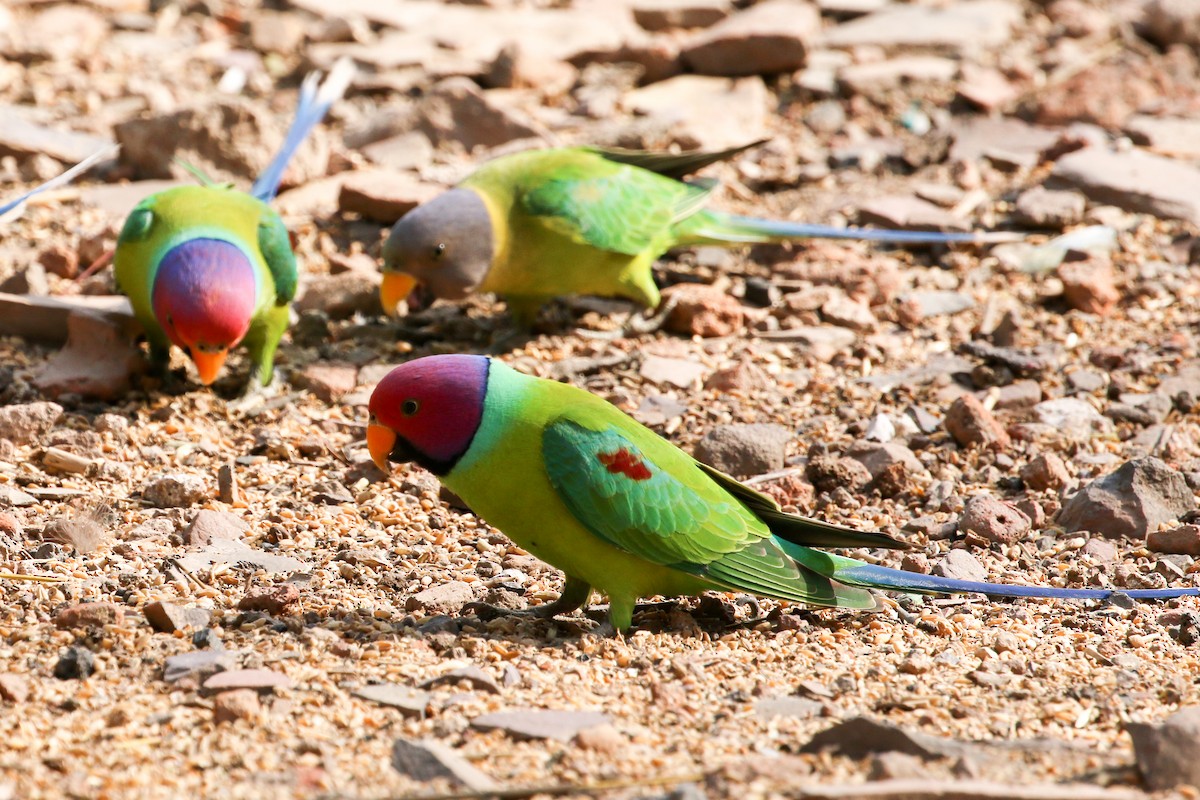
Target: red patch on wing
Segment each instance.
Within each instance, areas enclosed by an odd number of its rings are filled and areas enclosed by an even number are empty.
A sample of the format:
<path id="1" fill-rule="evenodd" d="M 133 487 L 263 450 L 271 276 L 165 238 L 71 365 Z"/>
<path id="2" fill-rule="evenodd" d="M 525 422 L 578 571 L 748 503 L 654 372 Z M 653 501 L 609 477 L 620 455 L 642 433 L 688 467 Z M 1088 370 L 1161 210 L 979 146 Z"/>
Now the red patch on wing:
<path id="1" fill-rule="evenodd" d="M 652 473 L 642 460 L 627 449 L 623 448 L 611 453 L 598 453 L 598 459 L 611 474 L 622 474 L 631 479 L 637 481 L 647 480 L 652 477 Z"/>

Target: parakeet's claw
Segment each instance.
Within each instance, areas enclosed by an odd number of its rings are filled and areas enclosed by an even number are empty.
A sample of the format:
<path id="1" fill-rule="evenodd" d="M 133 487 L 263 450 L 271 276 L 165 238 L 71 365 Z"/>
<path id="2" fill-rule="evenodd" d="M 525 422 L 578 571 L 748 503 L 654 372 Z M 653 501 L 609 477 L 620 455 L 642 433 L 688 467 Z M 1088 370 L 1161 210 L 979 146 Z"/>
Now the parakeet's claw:
<path id="1" fill-rule="evenodd" d="M 464 613 L 473 613 L 482 620 L 488 620 L 506 616 L 514 616 L 538 619 L 550 619 L 557 616 L 569 614 L 577 610 L 586 604 L 592 592 L 591 586 L 582 580 L 567 577 L 562 592 L 557 600 L 523 610 L 514 610 L 501 608 L 483 603 L 469 603 L 463 607 Z"/>

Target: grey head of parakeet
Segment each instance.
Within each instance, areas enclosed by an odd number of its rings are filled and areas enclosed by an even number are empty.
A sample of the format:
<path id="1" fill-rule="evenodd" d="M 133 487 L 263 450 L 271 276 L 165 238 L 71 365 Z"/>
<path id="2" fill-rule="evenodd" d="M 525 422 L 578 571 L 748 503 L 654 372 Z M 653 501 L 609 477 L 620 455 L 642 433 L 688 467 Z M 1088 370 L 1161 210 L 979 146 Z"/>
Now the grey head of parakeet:
<path id="1" fill-rule="evenodd" d="M 472 189 L 454 188 L 412 210 L 396 223 L 383 247 L 384 277 L 380 298 L 386 311 L 393 314 L 397 303 L 405 298 L 417 283 L 422 285 L 436 297 L 447 299 L 463 299 L 483 281 L 492 263 L 494 252 L 494 238 L 491 218 L 487 207 L 481 197 Z"/>

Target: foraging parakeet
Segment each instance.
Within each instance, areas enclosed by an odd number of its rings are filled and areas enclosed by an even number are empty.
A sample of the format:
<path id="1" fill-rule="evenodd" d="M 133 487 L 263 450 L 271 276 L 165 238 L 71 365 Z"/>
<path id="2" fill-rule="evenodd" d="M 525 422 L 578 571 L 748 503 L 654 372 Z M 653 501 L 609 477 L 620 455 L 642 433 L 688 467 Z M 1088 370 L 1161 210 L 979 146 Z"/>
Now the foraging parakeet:
<path id="1" fill-rule="evenodd" d="M 600 398 L 570 385 L 528 376 L 484 356 L 446 355 L 416 359 L 392 370 L 378 385 L 370 398 L 367 443 L 374 461 L 387 472 L 389 462 L 415 462 L 434 473 L 481 517 L 532 554 L 563 571 L 567 580 L 560 600 L 534 610 L 544 616 L 566 613 L 587 603 L 593 588 L 609 596 L 611 624 L 619 631 L 629 627 L 639 597 L 691 595 L 707 590 L 738 591 L 817 606 L 862 609 L 877 607 L 871 590 L 929 593 L 977 592 L 997 596 L 1104 600 L 1113 593 L 1104 589 L 1069 589 L 973 582 L 896 570 L 813 549 L 820 547 L 906 547 L 885 534 L 857 531 L 782 512 L 772 499 L 697 461 Z M 1155 599 L 1200 594 L 1199 588 L 1124 591 L 1132 598 Z"/>
<path id="2" fill-rule="evenodd" d="M 306 137 L 344 93 L 354 73 L 349 61 L 336 65 L 322 86 L 316 73 L 307 76 L 301 87 L 297 109 L 282 147 L 247 194 L 225 185 L 182 186 L 146 197 L 129 215 L 119 236 L 114 258 L 116 284 L 129 298 L 135 314 L 147 336 L 152 364 L 161 372 L 166 369 L 172 344 L 188 351 L 203 385 L 215 381 L 231 349 L 244 342 L 252 365 L 246 390 L 270 383 L 275 351 L 289 321 L 289 311 L 299 278 L 288 232 L 278 214 L 267 205 L 277 191 L 288 163 Z"/>
<path id="3" fill-rule="evenodd" d="M 499 157 L 482 166 L 455 187 L 407 213 L 394 226 L 383 248 L 382 306 L 391 314 L 418 284 L 439 298 L 460 299 L 475 291 L 501 294 L 519 323 L 528 324 L 543 304 L 557 296 L 580 294 L 623 297 L 652 308 L 661 300 L 650 269 L 657 258 L 673 247 L 694 245 L 730 245 L 822 238 L 858 239 L 904 243 L 984 242 L 996 235 L 843 228 L 750 218 L 704 208 L 717 182 L 709 180 L 681 181 L 680 177 L 745 150 L 748 146 L 713 153 L 693 152 L 674 155 L 584 147 L 533 150 Z"/>
<path id="4" fill-rule="evenodd" d="M 44 191 L 65 185 L 88 170 L 98 162 L 115 154 L 118 149 L 116 145 L 104 147 L 62 173 L 15 198 L 0 205 L 0 220 L 9 221 L 18 217 L 25 203 L 32 197 Z"/>

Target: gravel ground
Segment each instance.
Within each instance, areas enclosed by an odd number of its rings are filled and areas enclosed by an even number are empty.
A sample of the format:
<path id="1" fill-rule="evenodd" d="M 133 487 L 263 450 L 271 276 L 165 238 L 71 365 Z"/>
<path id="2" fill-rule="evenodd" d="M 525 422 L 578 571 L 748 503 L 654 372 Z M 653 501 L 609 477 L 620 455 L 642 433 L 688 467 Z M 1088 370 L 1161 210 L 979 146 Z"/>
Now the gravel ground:
<path id="1" fill-rule="evenodd" d="M 54 577 L 53 583 L 0 580 L 0 797 L 372 797 L 632 781 L 616 797 L 774 796 L 872 780 L 883 797 L 1018 796 L 1014 784 L 1090 783 L 1075 797 L 1127 797 L 1163 783 L 1139 768 L 1125 724 L 1160 721 L 1198 701 L 1196 598 L 1149 604 L 891 598 L 877 614 L 818 611 L 737 595 L 652 600 L 623 639 L 594 635 L 604 607 L 554 622 L 480 618 L 459 609 L 473 599 L 521 608 L 556 597 L 562 578 L 441 494 L 435 478 L 411 465 L 384 477 L 371 464 L 362 439 L 369 391 L 392 364 L 428 353 L 486 352 L 530 373 L 569 381 L 603 396 L 690 452 L 706 435 L 733 423 L 779 423 L 789 432 L 784 459 L 754 481 L 792 510 L 906 539 L 914 553 L 855 552 L 865 559 L 918 570 L 982 569 L 990 580 L 1074 586 L 1194 586 L 1200 530 L 1158 545 L 1146 534 L 1188 522 L 1200 478 L 1200 367 L 1194 234 L 1200 207 L 1188 182 L 1200 157 L 1143 119 L 1195 120 L 1200 19 L 1165 2 L 997 3 L 1007 34 L 929 41 L 810 41 L 806 61 L 736 80 L 759 104 L 705 107 L 711 121 L 634 108 L 680 64 L 706 71 L 690 43 L 732 6 L 701 1 L 660 29 L 648 10 L 673 3 L 576 4 L 570 28 L 600 39 L 610 14 L 640 8 L 629 42 L 578 41 L 537 27 L 570 3 L 445 5 L 445 14 L 528 14 L 525 37 L 421 15 L 434 3 L 93 3 L 14 2 L 0 12 L 0 194 L 8 195 L 115 135 L 123 156 L 74 188 L 51 192 L 3 231 L 0 292 L 79 296 L 112 293 L 108 273 L 77 281 L 75 274 L 113 244 L 124 211 L 161 179 L 126 126 L 167 118 L 184 127 L 179 152 L 244 186 L 280 137 L 302 73 L 351 52 L 361 77 L 294 170 L 280 200 L 311 298 L 278 355 L 279 380 L 265 404 L 239 404 L 242 360 L 210 391 L 184 377 L 176 394 L 135 375 L 132 389 L 106 401 L 48 389 L 36 381 L 59 345 L 0 336 L 0 571 Z M 765 216 L 897 224 L 871 204 L 887 196 L 932 198 L 938 225 L 1032 231 L 1035 244 L 1088 224 L 1107 226 L 1118 244 L 1035 272 L 1019 247 L 889 250 L 851 243 L 677 253 L 657 266 L 659 283 L 714 287 L 688 304 L 720 320 L 712 331 L 683 318 L 652 334 L 626 334 L 630 306 L 578 298 L 547 308 L 530 336 L 513 331 L 500 303 L 484 296 L 388 321 L 370 305 L 389 209 L 453 182 L 486 157 L 530 144 L 594 141 L 631 146 L 722 147 L 765 136 L 769 143 L 707 172 L 724 183 L 718 207 Z M 1146 455 L 1161 459 L 1188 497 L 1163 511 L 1144 492 L 1121 495 L 1143 518 L 1126 537 L 1100 525 L 1064 526 L 1058 514 L 1082 486 Z M 1064 162 L 1109 146 L 1173 163 L 1176 179 L 1096 188 L 1105 176 L 1070 177 Z M 853 737 L 848 754 L 805 750 L 813 735 L 861 715 L 938 739 L 923 759 L 897 753 L 878 732 Z M 847 458 L 867 439 L 889 439 L 916 461 L 856 482 Z M 239 94 L 260 116 L 211 130 L 169 115 L 194 106 L 204 115 Z M 1020 513 L 1012 536 L 990 515 L 969 531 L 965 505 L 985 495 Z M 971 429 L 1000 433 L 980 447 L 942 420 L 978 397 Z M 393 767 L 396 740 L 435 743 L 417 762 L 442 773 Z M 821 3 L 825 34 L 854 24 L 856 3 Z M 887 789 L 906 777 L 957 783 L 959 795 Z M 545 735 L 520 735 L 536 710 L 570 711 Z M 152 624 L 155 602 L 193 609 L 190 622 Z M 981 108 L 1022 128 L 968 133 Z M 1033 220 L 1044 183 L 1068 211 Z M 194 674 L 164 675 L 171 656 L 212 661 Z M 369 169 L 389 176 L 350 199 L 342 188 Z M 454 75 L 469 75 L 486 111 L 469 111 Z M 739 61 L 763 52 L 761 40 L 734 35 Z M 378 684 L 391 686 L 387 704 L 355 693 Z M 1027 145 L 1028 120 L 1040 122 L 1045 144 Z M 1052 479 L 1037 478 L 1027 465 L 1055 461 Z M 947 8 L 975 14 L 986 4 L 949 2 Z M 490 730 L 483 715 L 519 712 Z M 496 35 L 521 42 L 496 56 Z M 355 296 L 340 306 L 330 286 Z"/>

